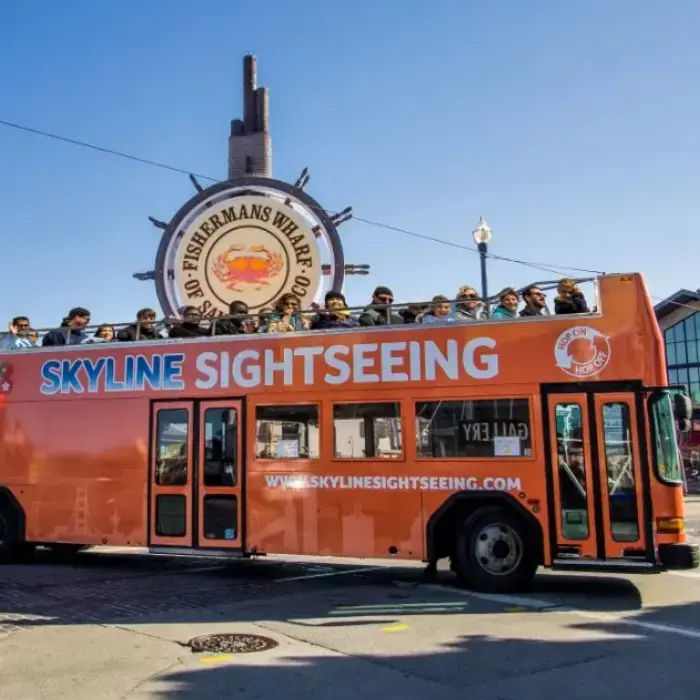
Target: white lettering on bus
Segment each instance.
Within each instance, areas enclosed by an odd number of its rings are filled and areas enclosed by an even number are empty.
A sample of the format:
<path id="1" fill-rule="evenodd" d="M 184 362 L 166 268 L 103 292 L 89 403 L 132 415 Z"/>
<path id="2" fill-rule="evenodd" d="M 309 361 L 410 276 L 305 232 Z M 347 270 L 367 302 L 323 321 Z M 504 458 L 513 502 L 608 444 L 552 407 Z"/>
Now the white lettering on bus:
<path id="1" fill-rule="evenodd" d="M 522 491 L 521 479 L 517 477 L 487 477 L 480 479 L 474 476 L 464 477 L 410 476 L 366 476 L 283 474 L 265 474 L 266 487 L 270 488 L 298 490 L 339 489 L 353 490 L 442 491 L 478 490 L 505 491 Z"/>

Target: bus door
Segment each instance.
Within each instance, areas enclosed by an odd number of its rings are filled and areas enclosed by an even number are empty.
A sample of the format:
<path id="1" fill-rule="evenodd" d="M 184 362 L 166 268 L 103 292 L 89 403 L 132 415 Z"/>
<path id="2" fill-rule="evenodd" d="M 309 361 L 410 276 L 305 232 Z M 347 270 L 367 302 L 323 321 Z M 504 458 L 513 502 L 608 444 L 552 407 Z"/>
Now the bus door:
<path id="1" fill-rule="evenodd" d="M 649 486 L 647 465 L 642 463 L 642 452 L 646 458 L 643 419 L 638 413 L 634 392 L 589 392 L 583 393 L 548 393 L 546 399 L 549 434 L 549 503 L 552 556 L 554 564 L 599 561 L 612 565 L 645 564 L 654 562 L 653 542 L 649 530 Z"/>
<path id="2" fill-rule="evenodd" d="M 152 547 L 228 549 L 240 549 L 242 545 L 242 506 L 241 482 L 242 448 L 241 401 L 199 401 L 157 402 L 152 405 L 149 516 L 149 540 Z"/>

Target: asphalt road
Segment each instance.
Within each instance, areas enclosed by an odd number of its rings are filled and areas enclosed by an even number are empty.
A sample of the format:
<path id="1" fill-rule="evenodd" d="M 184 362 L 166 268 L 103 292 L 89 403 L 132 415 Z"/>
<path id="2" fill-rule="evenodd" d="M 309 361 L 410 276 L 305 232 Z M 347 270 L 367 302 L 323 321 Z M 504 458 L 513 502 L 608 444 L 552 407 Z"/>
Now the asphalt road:
<path id="1" fill-rule="evenodd" d="M 452 574 L 443 570 L 435 582 L 423 581 L 421 566 L 392 562 L 275 558 L 253 562 L 221 563 L 217 561 L 92 550 L 61 561 L 45 552 L 29 563 L 0 568 L 0 696 L 3 700 L 125 698 L 334 698 L 441 698 L 528 699 L 563 696 L 568 698 L 697 698 L 700 652 L 700 572 L 683 572 L 649 576 L 539 574 L 531 591 L 518 596 L 478 595 L 457 587 Z M 273 649 L 251 653 L 193 653 L 185 644 L 194 637 L 216 633 L 260 634 L 278 643 Z M 700 497 L 689 504 L 689 527 L 700 536 Z"/>

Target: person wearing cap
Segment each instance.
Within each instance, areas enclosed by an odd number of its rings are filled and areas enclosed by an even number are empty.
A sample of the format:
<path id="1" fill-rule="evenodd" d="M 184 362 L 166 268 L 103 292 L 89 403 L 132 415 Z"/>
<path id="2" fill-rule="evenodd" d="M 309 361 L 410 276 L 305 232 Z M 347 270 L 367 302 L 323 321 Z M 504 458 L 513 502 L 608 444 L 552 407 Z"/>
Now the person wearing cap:
<path id="1" fill-rule="evenodd" d="M 371 304 L 364 308 L 362 313 L 359 318 L 359 324 L 362 326 L 370 326 L 403 324 L 404 320 L 399 314 L 391 310 L 390 306 L 394 301 L 394 295 L 390 288 L 383 286 L 378 286 L 374 291 L 372 298 Z"/>
<path id="2" fill-rule="evenodd" d="M 470 285 L 461 286 L 458 292 L 455 307 L 454 317 L 456 321 L 474 321 L 480 319 L 481 302 L 477 291 L 475 287 Z"/>
<path id="3" fill-rule="evenodd" d="M 333 291 L 328 291 L 325 296 L 325 310 L 319 312 L 311 321 L 311 330 L 324 330 L 334 328 L 346 328 L 358 326 L 357 320 L 352 317 L 347 305 L 346 299 L 342 293 Z"/>
<path id="4" fill-rule="evenodd" d="M 51 331 L 45 335 L 42 341 L 42 346 L 76 345 L 84 342 L 88 339 L 88 335 L 84 331 L 85 327 L 89 325 L 90 319 L 90 313 L 85 307 L 76 307 L 70 310 L 61 327 Z"/>

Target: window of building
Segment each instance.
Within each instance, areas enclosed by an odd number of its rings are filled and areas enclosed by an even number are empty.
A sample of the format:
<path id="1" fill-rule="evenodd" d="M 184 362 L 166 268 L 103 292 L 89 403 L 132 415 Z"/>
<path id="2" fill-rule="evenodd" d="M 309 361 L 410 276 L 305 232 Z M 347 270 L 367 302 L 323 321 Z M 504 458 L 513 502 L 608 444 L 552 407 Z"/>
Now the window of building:
<path id="1" fill-rule="evenodd" d="M 285 460 L 294 459 L 314 459 L 319 457 L 319 430 L 318 405 L 284 405 L 280 406 L 256 406 L 256 458 Z"/>
<path id="2" fill-rule="evenodd" d="M 402 454 L 402 443 L 400 405 L 397 401 L 384 403 L 356 404 L 337 404 L 333 406 L 334 436 L 334 454 L 336 458 L 362 458 L 385 459 L 400 458 Z"/>
<path id="3" fill-rule="evenodd" d="M 664 337 L 669 378 L 669 384 L 684 384 L 694 403 L 700 404 L 700 378 L 697 373 L 700 368 L 700 311 L 699 311 L 666 329 Z"/>
<path id="4" fill-rule="evenodd" d="M 416 403 L 416 443 L 418 456 L 431 458 L 470 457 L 529 457 L 531 453 L 531 435 L 528 399 L 512 399 L 464 400 L 451 400 Z"/>

